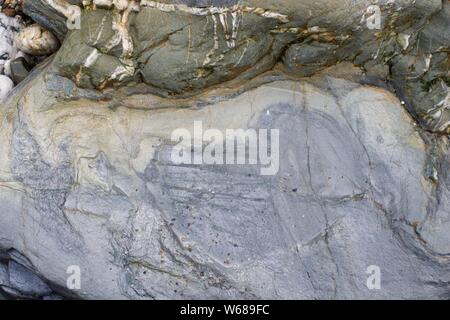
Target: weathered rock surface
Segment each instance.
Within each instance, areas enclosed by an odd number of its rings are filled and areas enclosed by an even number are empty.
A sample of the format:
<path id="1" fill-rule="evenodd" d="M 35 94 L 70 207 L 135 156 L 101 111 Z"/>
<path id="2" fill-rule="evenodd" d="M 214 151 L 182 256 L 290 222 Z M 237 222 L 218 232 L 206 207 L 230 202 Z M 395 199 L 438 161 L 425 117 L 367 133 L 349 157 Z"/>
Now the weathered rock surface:
<path id="1" fill-rule="evenodd" d="M 40 26 L 38 24 L 34 24 L 25 28 L 16 36 L 15 41 L 17 48 L 28 54 L 33 55 L 48 55 L 56 52 L 59 47 L 59 43 L 55 36 L 49 31 L 44 29 Z"/>
<path id="2" fill-rule="evenodd" d="M 16 85 L 24 80 L 28 75 L 32 67 L 23 57 L 19 57 L 21 58 L 14 59 L 10 64 L 10 69 L 11 77 L 14 82 Z"/>
<path id="3" fill-rule="evenodd" d="M 14 46 L 14 38 L 25 25 L 20 20 L 13 17 L 6 16 L 3 11 L 0 14 L 0 101 L 2 101 L 10 92 L 14 85 L 12 80 L 10 66 L 11 62 L 20 57 L 27 56 Z"/>
<path id="4" fill-rule="evenodd" d="M 311 2 L 306 0 L 264 1 L 125 1 L 129 6 L 125 9 L 110 5 L 96 5 L 96 1 L 86 1 L 81 16 L 81 28 L 68 33 L 64 46 L 57 55 L 53 72 L 71 79 L 80 87 L 103 89 L 110 86 L 120 86 L 144 83 L 161 95 L 191 95 L 211 86 L 235 79 L 249 79 L 272 68 L 282 60 L 288 70 L 299 76 L 309 76 L 339 61 L 348 61 L 365 68 L 370 75 L 395 82 L 397 91 L 418 123 L 428 130 L 435 132 L 448 132 L 450 123 L 449 84 L 450 4 L 447 0 L 405 0 L 399 1 L 383 0 L 376 3 L 380 16 L 380 26 L 370 27 L 374 12 L 370 11 L 372 1 L 347 2 L 323 0 Z M 59 15 L 73 16 L 67 5 L 82 4 L 78 1 L 25 0 L 25 5 L 44 14 L 44 26 L 59 33 L 59 38 L 64 39 L 67 30 L 59 26 L 59 18 L 53 24 L 55 8 L 60 8 Z M 54 3 L 67 3 L 63 7 Z"/>
<path id="5" fill-rule="evenodd" d="M 131 1 L 126 9 L 85 0 L 81 16 L 81 29 L 68 32 L 61 27 L 67 7 L 54 6 L 67 1 L 25 0 L 24 11 L 35 12 L 64 42 L 57 54 L 33 71 L 0 107 L 0 253 L 0 288 L 10 296 L 43 299 L 64 297 L 99 298 L 167 298 L 368 299 L 450 298 L 450 223 L 449 82 L 449 1 L 377 1 L 381 11 L 381 29 L 367 29 L 369 1 L 348 2 L 327 0 L 309 1 L 233 1 Z M 279 170 L 274 176 L 262 176 L 258 165 L 176 165 L 170 157 L 175 144 L 170 136 L 177 127 L 192 131 L 195 120 L 207 128 L 280 129 Z M 381 271 L 381 290 L 370 290 L 366 285 L 368 266 L 378 266 Z M 67 289 L 68 267 L 80 266 L 81 290 Z"/>
<path id="6" fill-rule="evenodd" d="M 450 123 L 449 84 L 450 4 L 447 0 L 405 0 L 399 1 L 383 0 L 376 3 L 380 11 L 380 23 L 378 27 L 369 27 L 375 12 L 370 11 L 372 1 L 347 2 L 322 0 L 248 1 L 143 1 L 130 1 L 127 9 L 94 5 L 95 1 L 86 1 L 81 18 L 81 28 L 68 33 L 64 46 L 57 55 L 53 72 L 71 79 L 80 87 L 103 89 L 109 86 L 121 86 L 144 82 L 160 95 L 191 95 L 211 86 L 235 79 L 248 79 L 271 69 L 281 60 L 288 70 L 299 76 L 309 76 L 339 61 L 349 61 L 365 68 L 370 75 L 386 80 L 395 80 L 397 93 L 402 96 L 410 112 L 424 129 L 436 132 L 448 132 Z M 62 3 L 82 6 L 80 1 L 25 0 L 23 10 L 62 39 L 66 38 L 65 14 L 70 11 Z"/>
<path id="7" fill-rule="evenodd" d="M 67 34 L 68 30 L 66 23 L 66 18 L 63 14 L 59 12 L 44 0 L 24 0 L 23 3 L 23 12 L 30 17 L 36 22 L 43 27 L 50 31 L 57 36 L 59 40 L 63 40 Z"/>
<path id="8" fill-rule="evenodd" d="M 115 99 L 92 101 L 81 91 L 72 91 L 72 99 L 62 98 L 54 86 L 59 81 L 45 69 L 36 71 L 2 107 L 0 193 L 1 205 L 0 248 L 13 248 L 25 254 L 36 272 L 50 283 L 64 289 L 67 278 L 67 268 L 72 265 L 81 266 L 81 290 L 64 293 L 89 298 L 449 298 L 450 268 L 449 208 L 448 155 L 448 143 L 446 138 L 434 137 L 418 128 L 396 97 L 384 90 L 329 76 L 319 76 L 308 81 L 274 81 L 234 97 L 213 90 L 202 97 L 179 101 L 143 94 L 127 96 L 120 91 L 114 93 Z M 257 128 L 280 129 L 280 170 L 275 176 L 261 176 L 256 165 L 176 165 L 171 162 L 171 133 L 178 127 L 192 129 L 194 121 L 203 121 L 204 126 L 223 130 L 227 128 Z M 366 268 L 371 265 L 378 265 L 383 273 L 381 290 L 368 290 Z M 425 174 L 428 167 L 434 171 L 439 180 Z M 65 83 L 66 94 L 71 88 Z"/>

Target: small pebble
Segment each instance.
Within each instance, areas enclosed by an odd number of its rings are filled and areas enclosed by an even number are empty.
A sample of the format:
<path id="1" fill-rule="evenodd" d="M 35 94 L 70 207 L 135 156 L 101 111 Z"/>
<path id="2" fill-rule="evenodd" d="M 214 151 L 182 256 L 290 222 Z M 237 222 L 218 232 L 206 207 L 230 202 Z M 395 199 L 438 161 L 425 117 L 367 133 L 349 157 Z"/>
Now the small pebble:
<path id="1" fill-rule="evenodd" d="M 14 17 L 16 15 L 16 11 L 14 9 L 10 8 L 6 8 L 2 10 L 2 14 L 3 12 L 6 16 L 10 17 Z"/>
<path id="2" fill-rule="evenodd" d="M 57 51 L 60 45 L 57 39 L 50 31 L 46 30 L 37 24 L 35 24 L 21 30 L 15 39 L 15 44 L 17 48 L 26 53 L 30 55 L 48 55 L 53 53 Z"/>

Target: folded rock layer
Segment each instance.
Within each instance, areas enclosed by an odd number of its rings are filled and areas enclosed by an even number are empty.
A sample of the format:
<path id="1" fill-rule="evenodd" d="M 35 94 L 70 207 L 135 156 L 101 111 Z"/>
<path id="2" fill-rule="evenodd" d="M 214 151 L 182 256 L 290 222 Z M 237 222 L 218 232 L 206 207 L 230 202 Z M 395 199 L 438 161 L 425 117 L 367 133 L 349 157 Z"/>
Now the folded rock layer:
<path id="1" fill-rule="evenodd" d="M 53 77 L 40 70 L 2 108 L 2 142 L 0 198 L 2 203 L 1 248 L 13 248 L 27 256 L 36 272 L 51 283 L 65 287 L 69 265 L 81 266 L 82 286 L 76 294 L 84 298 L 405 298 L 448 297 L 449 268 L 448 203 L 448 180 L 440 181 L 439 186 L 424 174 L 430 155 L 421 132 L 395 96 L 384 90 L 329 76 L 321 76 L 312 81 L 274 81 L 232 97 L 222 97 L 221 101 L 194 108 L 175 106 L 171 100 L 147 94 L 127 97 L 122 106 L 83 98 L 72 100 L 60 99 L 51 85 Z M 280 129 L 280 162 L 278 174 L 271 176 L 262 176 L 257 165 L 175 165 L 171 160 L 171 133 L 178 128 L 192 129 L 195 121 L 202 121 L 203 126 L 223 131 L 227 128 Z M 370 291 L 366 286 L 366 267 L 377 264 L 384 271 L 383 290 Z M 448 168 L 448 159 L 438 163 Z"/>
<path id="2" fill-rule="evenodd" d="M 0 288 L 11 296 L 41 299 L 67 297 L 149 299 L 377 299 L 448 298 L 450 294 L 450 213 L 448 69 L 450 7 L 448 1 L 378 1 L 381 17 L 380 28 L 369 28 L 372 2 L 316 1 L 126 1 L 126 7 L 114 1 L 24 1 L 24 10 L 31 12 L 62 40 L 62 48 L 16 87 L 0 109 L 0 252 Z M 279 146 L 269 144 L 270 149 L 280 151 L 274 175 L 261 175 L 262 165 L 175 164 L 172 157 L 176 142 L 171 139 L 176 129 L 184 128 L 194 137 L 196 123 L 223 133 L 228 129 L 279 130 Z M 56 26 L 70 17 L 72 5 L 80 9 L 80 29 L 65 30 Z M 381 270 L 381 289 L 369 290 L 367 270 L 373 265 Z M 74 265 L 80 269 L 81 289 L 68 289 L 68 272 Z"/>

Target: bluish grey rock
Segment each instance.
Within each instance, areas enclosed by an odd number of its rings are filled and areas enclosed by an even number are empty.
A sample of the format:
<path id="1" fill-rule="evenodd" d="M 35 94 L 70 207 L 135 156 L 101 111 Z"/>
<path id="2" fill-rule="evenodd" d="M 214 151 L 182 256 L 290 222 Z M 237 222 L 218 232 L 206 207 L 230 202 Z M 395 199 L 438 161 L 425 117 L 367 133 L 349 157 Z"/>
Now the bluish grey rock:
<path id="1" fill-rule="evenodd" d="M 343 74 L 336 69 L 303 81 L 255 79 L 257 85 L 233 94 L 225 88 L 198 98 L 175 100 L 144 93 L 127 95 L 118 89 L 110 99 L 90 101 L 84 94 L 78 99 L 68 98 L 46 82 L 51 79 L 45 69 L 23 85 L 22 91 L 11 97 L 0 112 L 9 122 L 1 128 L 2 145 L 6 149 L 0 163 L 7 171 L 1 172 L 0 201 L 2 207 L 0 248 L 12 248 L 27 255 L 34 273 L 39 275 L 64 295 L 84 298 L 167 299 L 287 299 L 377 299 L 448 298 L 450 278 L 448 224 L 449 211 L 445 199 L 448 195 L 448 140 L 422 132 L 395 96 L 385 90 L 345 80 L 356 76 L 347 65 Z M 261 176 L 261 165 L 176 165 L 171 157 L 174 144 L 170 138 L 176 128 L 191 130 L 195 121 L 202 121 L 205 128 L 279 129 L 279 170 L 272 176 Z M 25 289 L 20 277 L 9 290 L 23 290 L 45 297 L 51 295 L 40 281 L 26 273 L 40 284 Z M 373 291 L 367 286 L 368 272 L 373 265 L 381 271 L 381 288 Z M 80 289 L 67 287 L 68 279 L 79 268 Z"/>
<path id="2" fill-rule="evenodd" d="M 262 0 L 241 2 L 185 1 L 188 6 L 166 6 L 173 1 L 152 2 L 126 10 L 87 7 L 83 11 L 81 29 L 68 33 L 60 51 L 23 81 L 0 107 L 0 147 L 0 258 L 8 275 L 0 286 L 8 296 L 45 299 L 63 297 L 121 299 L 447 299 L 450 295 L 450 198 L 448 122 L 448 43 L 447 38 L 448 3 L 440 1 L 378 1 L 383 18 L 381 29 L 368 29 L 366 13 L 371 1 L 360 1 L 349 7 L 347 3 L 318 0 L 312 8 L 310 1 L 280 1 Z M 262 175 L 263 164 L 176 164 L 172 158 L 176 142 L 171 139 L 175 129 L 183 128 L 190 132 L 199 120 L 204 128 L 227 129 L 279 130 L 279 143 L 269 142 L 270 150 L 280 151 L 273 175 Z M 373 269 L 380 272 L 380 286 L 374 289 L 369 282 Z"/>
<path id="3" fill-rule="evenodd" d="M 33 272 L 19 264 L 13 261 L 10 261 L 8 266 L 10 287 L 16 290 L 25 297 L 42 297 L 51 293 L 53 291 L 47 286 L 48 285 L 33 273 Z"/>

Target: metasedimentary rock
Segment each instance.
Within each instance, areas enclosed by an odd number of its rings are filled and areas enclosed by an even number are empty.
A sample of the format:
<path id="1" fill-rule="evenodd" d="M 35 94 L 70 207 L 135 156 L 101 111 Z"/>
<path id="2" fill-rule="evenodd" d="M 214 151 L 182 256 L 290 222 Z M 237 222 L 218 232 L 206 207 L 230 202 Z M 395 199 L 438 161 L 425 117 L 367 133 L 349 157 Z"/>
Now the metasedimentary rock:
<path id="1" fill-rule="evenodd" d="M 191 95 L 205 88 L 234 79 L 248 79 L 271 69 L 282 59 L 288 70 L 298 75 L 308 76 L 340 61 L 346 60 L 363 67 L 372 75 L 387 80 L 394 79 L 408 109 L 423 127 L 434 132 L 447 132 L 449 125 L 448 91 L 449 63 L 448 54 L 450 38 L 448 25 L 450 3 L 441 0 L 423 1 L 404 0 L 400 1 L 379 1 L 376 6 L 380 12 L 368 10 L 373 7 L 372 1 L 359 1 L 349 5 L 345 2 L 315 1 L 313 5 L 308 1 L 157 1 L 143 0 L 139 1 L 85 1 L 80 18 L 80 30 L 72 30 L 56 59 L 54 72 L 72 79 L 79 87 L 103 89 L 109 86 L 121 86 L 143 82 L 161 95 Z M 72 7 L 81 1 L 72 2 L 39 0 L 39 6 L 59 10 L 60 14 L 74 19 Z M 379 25 L 370 20 L 375 12 L 380 14 Z"/>
<path id="2" fill-rule="evenodd" d="M 268 298 L 348 299 L 353 298 L 448 298 L 450 294 L 450 158 L 448 136 L 448 35 L 449 5 L 447 1 L 377 1 L 381 16 L 379 29 L 371 19 L 376 9 L 369 0 L 350 4 L 340 1 L 131 1 L 33 1 L 43 17 L 50 6 L 59 16 L 70 15 L 69 5 L 81 6 L 81 29 L 59 34 L 64 41 L 58 53 L 35 70 L 0 107 L 0 251 L 8 252 L 5 259 L 0 256 L 0 283 L 15 297 L 51 298 L 57 293 L 69 297 L 94 298 Z M 261 165 L 177 164 L 172 160 L 176 141 L 170 138 L 178 127 L 193 133 L 196 122 L 222 132 L 231 129 L 279 130 L 279 165 L 274 175 L 261 175 Z M 371 265 L 382 270 L 381 290 L 368 289 L 366 272 Z M 68 271 L 74 266 L 80 268 L 81 288 L 67 287 Z M 33 279 L 31 288 L 25 286 L 22 279 Z"/>
<path id="3" fill-rule="evenodd" d="M 56 52 L 59 47 L 59 43 L 55 36 L 50 32 L 44 29 L 40 26 L 38 24 L 34 24 L 25 28 L 19 32 L 15 38 L 15 44 L 17 48 L 26 53 L 32 55 L 48 55 Z"/>
<path id="4" fill-rule="evenodd" d="M 448 155 L 448 141 L 443 138 L 430 139 L 414 122 L 396 97 L 384 90 L 341 79 L 330 71 L 309 81 L 281 81 L 271 82 L 232 98 L 225 92 L 213 91 L 200 98 L 176 101 L 148 94 L 128 96 L 117 90 L 114 100 L 87 100 L 88 94 L 42 70 L 35 73 L 1 110 L 1 118 L 6 119 L 1 129 L 2 145 L 0 197 L 2 205 L 1 247 L 26 252 L 36 271 L 51 283 L 65 287 L 68 266 L 79 265 L 82 276 L 81 290 L 65 293 L 88 298 L 448 298 L 449 269 L 448 202 L 438 200 L 448 198 L 447 157 L 433 159 L 432 155 Z M 247 165 L 238 166 L 176 165 L 171 161 L 171 133 L 178 127 L 192 129 L 195 120 L 210 128 L 280 128 L 280 167 L 276 176 L 261 176 L 258 167 Z M 366 267 L 376 265 L 386 272 L 382 290 L 369 291 L 366 285 Z M 423 173 L 428 166 L 436 171 L 437 181 Z M 63 84 L 65 97 L 56 84 Z M 197 108 L 185 109 L 186 103 Z M 431 146 L 441 151 L 432 153 Z"/>
<path id="5" fill-rule="evenodd" d="M 66 24 L 67 19 L 64 15 L 53 6 L 49 3 L 56 3 L 65 2 L 67 1 L 55 0 L 57 1 L 35 0 L 23 0 L 23 12 L 44 28 L 52 32 L 61 42 L 68 32 L 67 23 Z"/>

